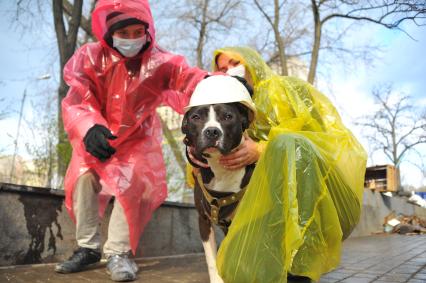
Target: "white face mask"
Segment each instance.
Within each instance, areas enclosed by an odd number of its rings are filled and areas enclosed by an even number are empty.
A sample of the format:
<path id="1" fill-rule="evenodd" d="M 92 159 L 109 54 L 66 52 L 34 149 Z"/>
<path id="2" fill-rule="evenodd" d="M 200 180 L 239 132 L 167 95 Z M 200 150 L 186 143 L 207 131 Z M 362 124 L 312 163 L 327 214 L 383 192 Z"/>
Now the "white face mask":
<path id="1" fill-rule="evenodd" d="M 231 76 L 236 76 L 244 78 L 245 76 L 245 69 L 244 65 L 241 64 L 237 66 L 232 68 L 229 68 L 226 73 Z"/>
<path id="2" fill-rule="evenodd" d="M 147 38 L 146 34 L 140 38 L 134 39 L 125 39 L 113 36 L 113 47 L 115 47 L 123 56 L 128 57 L 132 57 L 138 54 L 143 46 L 147 43 Z"/>

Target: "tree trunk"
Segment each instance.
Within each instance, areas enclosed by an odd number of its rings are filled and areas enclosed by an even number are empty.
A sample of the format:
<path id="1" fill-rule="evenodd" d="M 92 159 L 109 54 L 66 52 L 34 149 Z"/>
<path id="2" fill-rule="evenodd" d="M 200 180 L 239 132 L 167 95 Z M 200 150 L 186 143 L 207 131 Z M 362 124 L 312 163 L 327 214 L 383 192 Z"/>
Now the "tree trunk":
<path id="1" fill-rule="evenodd" d="M 48 149 L 48 153 L 47 172 L 47 178 L 46 182 L 45 187 L 50 188 L 52 188 L 53 170 L 53 159 L 52 144 L 51 140 L 49 140 Z"/>
<path id="2" fill-rule="evenodd" d="M 316 4 L 315 0 L 312 0 L 312 9 L 314 21 L 314 43 L 313 41 L 311 60 L 309 70 L 308 77 L 307 79 L 309 83 L 313 84 L 315 80 L 316 73 L 318 62 L 319 54 L 321 39 L 321 32 L 322 24 L 320 20 L 319 12 L 318 7 Z"/>
<path id="3" fill-rule="evenodd" d="M 66 169 L 70 159 L 71 153 L 71 147 L 69 143 L 63 127 L 61 103 L 63 98 L 67 95 L 68 87 L 63 79 L 62 72 L 66 63 L 72 56 L 76 47 L 78 31 L 79 29 L 82 13 L 82 8 L 83 0 L 74 0 L 71 14 L 67 23 L 67 26 L 64 22 L 64 13 L 66 13 L 63 7 L 63 0 L 52 0 L 52 5 L 54 20 L 55 32 L 56 32 L 58 47 L 60 58 L 60 85 L 58 91 L 58 143 L 57 147 L 58 157 L 58 176 L 61 177 L 65 176 Z M 66 31 L 66 26 L 68 27 L 68 31 Z"/>
<path id="4" fill-rule="evenodd" d="M 94 37 L 91 28 L 91 17 L 87 18 L 85 18 L 82 14 L 81 18 L 80 25 L 86 33 L 87 34 L 94 39 Z M 64 0 L 63 3 L 63 8 L 65 13 L 69 16 L 71 16 L 73 11 L 73 4 L 71 4 L 68 0 Z M 94 4 L 95 6 L 96 1 L 92 1 L 90 11 L 91 13 L 94 8 Z"/>
<path id="5" fill-rule="evenodd" d="M 57 148 L 58 156 L 57 163 L 58 174 L 60 177 L 64 177 L 66 172 L 67 167 L 70 160 L 71 154 L 71 147 L 68 140 L 67 135 L 64 129 L 62 117 L 62 111 L 61 104 L 62 100 L 66 95 L 69 87 L 65 83 L 61 77 L 60 85 L 58 91 L 58 141 Z M 63 70 L 63 67 L 60 68 Z"/>
<path id="6" fill-rule="evenodd" d="M 205 0 L 203 3 L 202 12 L 202 20 L 200 24 L 199 38 L 198 39 L 196 53 L 197 51 L 197 66 L 200 68 L 204 68 L 203 61 L 203 51 L 205 40 L 207 22 L 206 21 L 208 9 L 209 0 Z"/>
<path id="7" fill-rule="evenodd" d="M 288 75 L 287 61 L 284 43 L 280 33 L 279 26 L 279 20 L 280 22 L 279 13 L 279 2 L 278 0 L 274 0 L 274 21 L 273 28 L 275 37 L 277 44 L 281 67 L 281 75 L 286 76 Z"/>

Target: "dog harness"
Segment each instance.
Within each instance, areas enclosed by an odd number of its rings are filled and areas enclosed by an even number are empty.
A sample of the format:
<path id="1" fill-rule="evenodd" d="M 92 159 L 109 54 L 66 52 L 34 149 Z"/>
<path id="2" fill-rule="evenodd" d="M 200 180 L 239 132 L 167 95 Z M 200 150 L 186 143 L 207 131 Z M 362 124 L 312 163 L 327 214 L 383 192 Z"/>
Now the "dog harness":
<path id="1" fill-rule="evenodd" d="M 233 193 L 228 196 L 220 198 L 216 198 L 210 194 L 204 184 L 200 173 L 196 176 L 204 197 L 207 201 L 210 207 L 210 215 L 206 214 L 212 223 L 219 226 L 227 229 L 230 223 L 230 221 L 233 217 L 235 213 L 236 209 L 234 208 L 232 212 L 224 218 L 221 219 L 219 216 L 220 210 L 225 207 L 233 204 L 239 202 L 242 198 L 244 194 L 247 187 L 246 186 L 236 193 Z"/>

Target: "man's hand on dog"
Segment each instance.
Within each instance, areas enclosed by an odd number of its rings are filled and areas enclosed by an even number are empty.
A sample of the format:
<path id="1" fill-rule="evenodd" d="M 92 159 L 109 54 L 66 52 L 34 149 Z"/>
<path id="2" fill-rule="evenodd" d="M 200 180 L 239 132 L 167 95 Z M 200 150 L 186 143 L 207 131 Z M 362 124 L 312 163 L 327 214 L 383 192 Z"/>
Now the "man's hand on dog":
<path id="1" fill-rule="evenodd" d="M 233 170 L 239 169 L 247 165 L 254 163 L 259 159 L 260 153 L 259 148 L 256 142 L 249 137 L 244 134 L 244 142 L 233 152 L 227 155 L 220 158 L 220 162 L 226 169 Z"/>

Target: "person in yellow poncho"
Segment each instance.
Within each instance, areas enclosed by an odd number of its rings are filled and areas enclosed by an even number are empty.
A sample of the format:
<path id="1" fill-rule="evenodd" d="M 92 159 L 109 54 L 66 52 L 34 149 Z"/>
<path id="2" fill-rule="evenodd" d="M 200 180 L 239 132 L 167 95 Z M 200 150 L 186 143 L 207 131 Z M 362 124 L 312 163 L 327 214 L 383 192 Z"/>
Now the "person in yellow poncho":
<path id="1" fill-rule="evenodd" d="M 323 273 L 328 272 L 339 265 L 342 240 L 347 238 L 359 220 L 362 203 L 363 185 L 366 161 L 366 153 L 360 144 L 352 134 L 343 124 L 336 110 L 328 99 L 311 85 L 299 79 L 277 75 L 269 68 L 256 51 L 246 47 L 232 47 L 215 50 L 213 62 L 214 70 L 245 77 L 254 88 L 253 100 L 257 108 L 256 120 L 250 127 L 246 141 L 239 150 L 231 155 L 223 157 L 222 164 L 231 170 L 245 165 L 257 160 L 257 164 L 246 193 L 239 206 L 231 227 L 218 252 L 217 264 L 220 275 L 226 283 L 269 283 L 286 282 L 289 274 L 308 277 L 317 281 Z"/>

